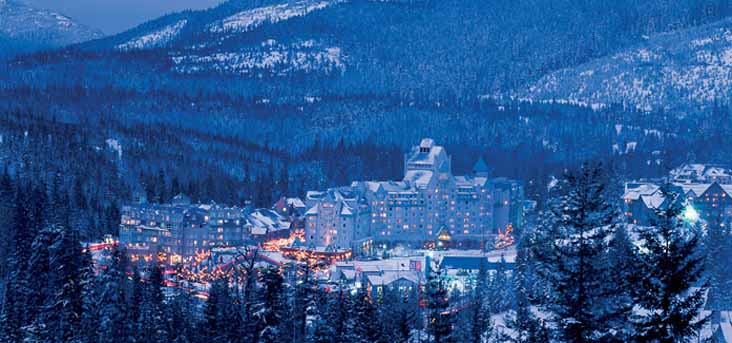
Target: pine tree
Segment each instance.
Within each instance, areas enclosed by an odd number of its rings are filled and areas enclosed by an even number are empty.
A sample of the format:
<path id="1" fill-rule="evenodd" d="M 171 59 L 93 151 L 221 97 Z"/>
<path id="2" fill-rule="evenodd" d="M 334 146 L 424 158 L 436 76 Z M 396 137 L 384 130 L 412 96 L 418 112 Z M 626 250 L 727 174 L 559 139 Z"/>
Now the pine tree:
<path id="1" fill-rule="evenodd" d="M 299 280 L 294 287 L 294 293 L 292 298 L 293 342 L 303 342 L 307 336 L 311 334 L 314 324 L 312 321 L 317 319 L 318 314 L 316 301 L 317 295 L 317 285 L 314 283 L 311 266 L 308 263 L 301 268 L 300 272 L 302 276 L 298 278 Z"/>
<path id="2" fill-rule="evenodd" d="M 89 330 L 89 328 L 99 328 L 101 324 L 101 308 L 104 303 L 101 301 L 102 297 L 102 289 L 99 278 L 95 273 L 91 255 L 87 249 L 84 249 L 80 257 L 82 296 L 82 313 L 80 321 L 80 326 L 81 330 L 77 333 L 77 341 L 80 343 L 95 343 L 100 341 L 96 330 Z"/>
<path id="3" fill-rule="evenodd" d="M 228 280 L 223 278 L 214 281 L 211 285 L 208 298 L 206 302 L 203 315 L 204 317 L 200 331 L 204 339 L 208 342 L 229 342 L 236 334 L 235 330 L 237 321 L 232 310 L 234 304 L 229 290 Z"/>
<path id="4" fill-rule="evenodd" d="M 580 342 L 613 341 L 614 328 L 608 327 L 608 319 L 623 315 L 615 306 L 608 306 L 605 302 L 608 297 L 616 297 L 604 287 L 605 283 L 615 281 L 603 260 L 607 251 L 607 243 L 615 225 L 618 215 L 605 187 L 606 180 L 600 167 L 583 165 L 578 174 L 567 174 L 558 188 L 559 195 L 550 200 L 539 229 L 544 244 L 537 247 L 534 252 L 540 265 L 537 271 L 538 275 L 549 288 L 549 293 L 543 300 L 542 307 L 550 316 L 555 325 L 556 336 L 563 341 Z"/>
<path id="5" fill-rule="evenodd" d="M 170 319 L 168 325 L 168 331 L 169 333 L 168 342 L 175 343 L 187 343 L 203 341 L 199 336 L 197 328 L 194 323 L 196 312 L 196 304 L 190 295 L 185 291 L 177 288 L 170 305 Z M 242 321 L 237 321 L 232 325 L 238 325 Z M 230 342 L 237 342 L 235 339 Z"/>
<path id="6" fill-rule="evenodd" d="M 127 319 L 125 292 L 126 277 L 125 272 L 126 265 L 124 252 L 119 249 L 114 249 L 112 253 L 106 270 L 99 276 L 100 280 L 99 285 L 100 289 L 99 314 L 99 342 L 114 343 L 123 343 L 131 333 L 128 329 L 127 323 Z"/>
<path id="7" fill-rule="evenodd" d="M 377 310 L 376 305 L 373 300 L 362 286 L 353 297 L 352 306 L 349 312 L 350 321 L 349 326 L 350 332 L 348 333 L 349 341 L 356 343 L 361 342 L 365 343 L 370 342 L 376 343 L 381 341 L 381 334 L 379 325 L 375 319 L 377 318 Z"/>
<path id="8" fill-rule="evenodd" d="M 13 251 L 12 247 L 13 239 L 13 221 L 14 203 L 15 197 L 13 181 L 8 172 L 7 168 L 4 168 L 3 174 L 0 177 L 0 278 L 5 279 L 10 271 L 8 268 L 10 262 L 9 260 Z"/>
<path id="9" fill-rule="evenodd" d="M 132 265 L 132 276 L 129 284 L 127 288 L 128 289 L 127 300 L 127 322 L 128 330 L 132 333 L 128 338 L 128 342 L 135 342 L 136 338 L 140 331 L 140 316 L 144 295 L 144 289 L 140 274 L 136 266 Z"/>
<path id="10" fill-rule="evenodd" d="M 639 342 L 654 342 L 665 343 L 688 341 L 697 334 L 706 319 L 698 317 L 706 289 L 705 283 L 698 287 L 703 272 L 704 258 L 700 251 L 700 237 L 695 228 L 687 226 L 681 217 L 683 210 L 683 196 L 671 190 L 671 185 L 662 185 L 661 192 L 666 201 L 656 211 L 656 218 L 652 226 L 641 231 L 642 246 L 640 256 L 643 262 L 638 272 L 642 277 L 636 286 L 635 296 L 639 310 L 633 319 L 637 330 L 635 340 Z"/>
<path id="11" fill-rule="evenodd" d="M 55 291 L 55 295 L 52 299 L 48 310 L 49 316 L 47 323 L 49 333 L 53 341 L 66 342 L 76 339 L 80 329 L 81 319 L 84 308 L 84 290 L 87 266 L 83 264 L 89 263 L 84 257 L 75 230 L 56 227 L 56 239 L 50 248 L 50 265 L 52 271 L 49 284 Z"/>
<path id="12" fill-rule="evenodd" d="M 258 272 L 256 266 L 258 251 L 257 249 L 246 249 L 239 254 L 238 258 L 242 262 L 235 266 L 233 280 L 235 285 L 234 288 L 237 292 L 236 296 L 239 307 L 237 312 L 241 318 L 238 333 L 239 338 L 236 342 L 256 342 L 258 331 L 258 321 L 255 315 L 258 305 L 258 298 L 259 293 L 257 286 Z"/>
<path id="13" fill-rule="evenodd" d="M 314 332 L 310 341 L 314 343 L 323 343 L 327 342 L 340 343 L 349 342 L 348 335 L 350 331 L 351 321 L 349 317 L 351 307 L 351 297 L 346 293 L 342 284 L 336 293 L 326 297 L 325 303 L 321 308 L 319 319 L 315 324 Z"/>
<path id="14" fill-rule="evenodd" d="M 514 274 L 512 285 L 514 290 L 515 302 L 515 308 L 509 311 L 505 318 L 506 327 L 509 332 L 500 332 L 498 336 L 500 342 L 523 343 L 549 343 L 549 334 L 544 324 L 536 317 L 532 311 L 532 305 L 531 301 L 532 297 L 531 291 L 534 285 L 530 276 L 532 272 L 530 250 L 531 252 L 532 233 L 525 233 L 521 238 L 517 247 L 517 253 Z"/>
<path id="15" fill-rule="evenodd" d="M 391 287 L 384 290 L 383 299 L 378 307 L 378 321 L 381 325 L 384 341 L 389 342 L 394 342 L 405 343 L 409 341 L 413 329 L 418 316 L 416 299 L 412 299 L 412 295 L 395 287 Z"/>
<path id="16" fill-rule="evenodd" d="M 490 316 L 492 312 L 488 306 L 486 297 L 488 276 L 487 267 L 487 262 L 485 258 L 481 258 L 479 270 L 476 281 L 475 290 L 474 288 L 471 305 L 469 308 L 471 322 L 470 333 L 469 337 L 471 342 L 480 343 L 491 336 L 492 329 Z"/>
<path id="17" fill-rule="evenodd" d="M 156 264 L 150 268 L 147 282 L 143 284 L 142 291 L 142 297 L 140 305 L 138 321 L 138 342 L 159 342 L 164 341 L 167 336 L 166 325 L 164 296 L 162 291 L 163 283 L 162 271 Z"/>
<path id="18" fill-rule="evenodd" d="M 50 254 L 49 248 L 55 240 L 57 232 L 52 227 L 46 227 L 39 232 L 34 241 L 32 247 L 33 251 L 31 258 L 28 262 L 28 272 L 33 278 L 29 281 L 33 286 L 28 294 L 27 311 L 28 315 L 27 319 L 31 326 L 24 328 L 26 340 L 49 340 L 48 333 L 46 329 L 46 321 L 48 317 L 46 310 L 49 305 L 48 301 L 54 298 L 56 290 L 51 283 Z"/>
<path id="19" fill-rule="evenodd" d="M 428 319 L 428 323 L 427 330 L 432 338 L 432 342 L 437 343 L 445 343 L 452 342 L 452 333 L 453 317 L 450 311 L 450 307 L 447 290 L 444 284 L 444 279 L 440 271 L 432 271 L 429 276 L 425 291 L 425 295 L 427 303 Z"/>
<path id="20" fill-rule="evenodd" d="M 487 287 L 488 289 L 489 306 L 488 310 L 492 313 L 498 313 L 506 311 L 511 305 L 513 301 L 512 296 L 513 296 L 512 291 L 511 282 L 507 272 L 507 265 L 504 257 L 502 256 L 496 268 L 496 270 L 490 278 L 490 282 Z"/>
<path id="21" fill-rule="evenodd" d="M 606 307 L 610 309 L 607 316 L 602 318 L 615 332 L 612 338 L 616 341 L 627 342 L 632 334 L 632 327 L 629 320 L 632 310 L 634 301 L 633 296 L 633 289 L 639 277 L 636 268 L 639 262 L 636 257 L 636 249 L 630 239 L 625 225 L 617 225 L 608 246 L 604 268 L 616 282 L 604 282 L 602 286 L 606 295 L 603 300 Z"/>
<path id="22" fill-rule="evenodd" d="M 13 206 L 13 213 L 11 222 L 13 234 L 10 254 L 8 261 L 9 276 L 4 290 L 2 311 L 0 322 L 2 326 L 2 337 L 4 341 L 17 342 L 21 340 L 22 333 L 21 328 L 29 323 L 27 310 L 31 292 L 31 284 L 29 278 L 31 274 L 27 272 L 27 262 L 30 258 L 31 249 L 34 238 L 34 234 L 26 206 L 25 190 L 19 189 L 16 194 Z"/>
<path id="23" fill-rule="evenodd" d="M 260 279 L 259 281 L 262 286 L 260 293 L 257 314 L 257 322 L 258 342 L 263 343 L 272 343 L 281 342 L 286 338 L 284 328 L 287 324 L 285 321 L 286 307 L 286 303 L 283 296 L 284 292 L 284 280 L 279 270 L 273 267 L 267 267 L 260 270 Z"/>

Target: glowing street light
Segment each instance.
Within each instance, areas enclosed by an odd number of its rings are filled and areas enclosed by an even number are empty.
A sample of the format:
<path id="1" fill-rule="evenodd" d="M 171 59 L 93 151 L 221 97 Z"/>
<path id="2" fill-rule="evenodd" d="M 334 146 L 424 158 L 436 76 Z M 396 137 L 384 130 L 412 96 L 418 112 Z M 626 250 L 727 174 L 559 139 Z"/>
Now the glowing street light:
<path id="1" fill-rule="evenodd" d="M 685 207 L 685 209 L 683 213 L 683 218 L 685 221 L 693 223 L 699 220 L 700 216 L 697 210 L 690 204 Z"/>

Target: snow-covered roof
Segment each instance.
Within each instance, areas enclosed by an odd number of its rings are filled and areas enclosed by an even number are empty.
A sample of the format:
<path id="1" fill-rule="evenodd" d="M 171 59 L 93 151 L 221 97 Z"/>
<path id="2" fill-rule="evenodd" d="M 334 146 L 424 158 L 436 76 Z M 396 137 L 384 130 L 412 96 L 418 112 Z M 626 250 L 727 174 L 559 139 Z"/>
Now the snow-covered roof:
<path id="1" fill-rule="evenodd" d="M 420 188 L 428 186 L 433 177 L 433 172 L 428 170 L 410 170 L 405 173 L 404 181 L 410 184 Z"/>
<path id="2" fill-rule="evenodd" d="M 414 284 L 419 284 L 422 279 L 421 276 L 421 272 L 412 270 L 405 271 L 386 271 L 379 274 L 367 274 L 366 277 L 371 285 L 382 285 L 386 286 L 390 285 L 395 282 L 400 280 L 404 280 L 410 282 Z"/>
<path id="3" fill-rule="evenodd" d="M 319 191 L 307 191 L 306 196 L 307 199 L 312 200 L 318 200 L 325 196 L 325 192 Z"/>
<path id="4" fill-rule="evenodd" d="M 481 177 L 461 176 L 455 176 L 455 182 L 458 187 L 483 187 L 487 183 L 488 179 L 487 177 Z"/>
<path id="5" fill-rule="evenodd" d="M 432 148 L 435 144 L 433 139 L 431 138 L 423 138 L 420 143 L 420 147 L 423 148 Z"/>
<path id="6" fill-rule="evenodd" d="M 706 339 L 713 338 L 711 342 L 717 343 L 721 342 L 726 343 L 732 343 L 732 312 L 726 311 L 722 311 L 720 314 L 720 324 L 713 324 L 708 320 L 702 328 L 700 334 L 701 341 L 709 341 Z M 701 316 L 709 316 L 712 311 L 702 311 Z"/>
<path id="7" fill-rule="evenodd" d="M 381 186 L 385 191 L 390 192 L 408 192 L 413 191 L 415 190 L 411 188 L 409 184 L 405 182 L 395 181 L 384 181 L 386 182 L 381 182 Z"/>
<path id="8" fill-rule="evenodd" d="M 306 216 L 311 215 L 317 215 L 318 213 L 318 206 L 316 205 L 312 207 L 307 211 L 305 213 Z"/>
<path id="9" fill-rule="evenodd" d="M 268 232 L 286 229 L 290 228 L 290 222 L 283 216 L 273 210 L 267 209 L 258 209 L 247 215 L 247 220 L 250 227 L 250 232 L 253 234 L 257 233 L 260 234 L 264 234 Z M 260 232 L 264 231 L 264 233 Z"/>
<path id="10" fill-rule="evenodd" d="M 660 187 L 654 184 L 648 183 L 628 183 L 624 194 L 622 199 L 629 200 L 638 200 L 644 195 L 650 195 L 654 193 L 660 189 Z"/>
<path id="11" fill-rule="evenodd" d="M 708 164 L 689 163 L 680 166 L 669 172 L 670 176 L 677 182 L 709 182 L 720 179 L 729 178 L 732 174 L 732 170 L 729 166 L 716 164 Z"/>
<path id="12" fill-rule="evenodd" d="M 287 198 L 286 201 L 287 205 L 292 206 L 296 208 L 305 208 L 306 206 L 303 201 L 299 198 L 295 197 L 291 198 Z"/>
<path id="13" fill-rule="evenodd" d="M 665 199 L 663 195 L 662 195 L 660 191 L 657 191 L 652 194 L 648 195 L 641 195 L 641 198 L 647 208 L 653 209 L 657 209 L 661 206 Z"/>
<path id="14" fill-rule="evenodd" d="M 392 271 L 405 271 L 410 270 L 412 261 L 416 261 L 424 263 L 424 256 L 414 256 L 410 257 L 396 257 L 383 260 L 369 261 L 340 261 L 335 264 L 337 270 L 356 270 L 365 273 Z"/>

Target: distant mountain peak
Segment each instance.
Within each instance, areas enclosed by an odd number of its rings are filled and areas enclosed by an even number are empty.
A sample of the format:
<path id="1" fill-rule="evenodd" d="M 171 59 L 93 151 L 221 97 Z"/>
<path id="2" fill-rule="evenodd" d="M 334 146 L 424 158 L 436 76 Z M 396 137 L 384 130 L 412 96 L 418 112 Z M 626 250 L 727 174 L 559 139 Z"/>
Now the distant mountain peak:
<path id="1" fill-rule="evenodd" d="M 102 37 L 102 32 L 78 23 L 69 17 L 53 11 L 35 8 L 14 0 L 0 0 L 0 38 L 4 38 L 4 44 L 10 46 L 12 52 L 28 52 L 43 49 L 59 47 Z"/>

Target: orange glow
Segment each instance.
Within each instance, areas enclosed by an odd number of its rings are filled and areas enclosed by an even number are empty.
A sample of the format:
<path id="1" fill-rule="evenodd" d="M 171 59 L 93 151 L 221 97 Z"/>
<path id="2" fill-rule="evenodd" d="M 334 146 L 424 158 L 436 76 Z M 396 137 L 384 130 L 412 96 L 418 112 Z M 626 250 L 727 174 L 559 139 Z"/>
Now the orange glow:
<path id="1" fill-rule="evenodd" d="M 506 226 L 506 230 L 502 232 L 500 229 L 496 238 L 495 243 L 495 249 L 502 249 L 514 245 L 515 241 L 512 235 L 513 228 L 511 222 Z"/>
<path id="2" fill-rule="evenodd" d="M 280 249 L 284 247 L 288 247 L 298 238 L 304 242 L 305 240 L 305 235 L 303 230 L 296 230 L 291 233 L 289 237 L 283 238 L 273 239 L 263 243 L 262 248 L 266 251 L 280 251 Z"/>

